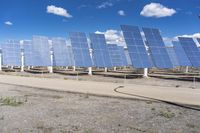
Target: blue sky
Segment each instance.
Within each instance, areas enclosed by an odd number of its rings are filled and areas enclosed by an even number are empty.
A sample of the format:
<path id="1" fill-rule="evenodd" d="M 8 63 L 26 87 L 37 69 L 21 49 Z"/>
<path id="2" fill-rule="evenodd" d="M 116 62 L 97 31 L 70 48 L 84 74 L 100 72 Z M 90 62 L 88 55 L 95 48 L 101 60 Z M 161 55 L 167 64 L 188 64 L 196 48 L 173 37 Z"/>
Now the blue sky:
<path id="1" fill-rule="evenodd" d="M 140 27 L 151 27 L 158 28 L 161 30 L 163 37 L 167 37 L 171 38 L 180 35 L 199 36 L 200 26 L 200 19 L 197 17 L 200 13 L 200 0 L 0 0 L 0 41 L 8 39 L 31 39 L 33 35 L 44 35 L 50 37 L 67 37 L 67 33 L 71 31 L 82 31 L 87 33 L 99 31 L 107 34 L 107 38 L 113 39 L 118 37 L 121 24 L 135 25 Z"/>

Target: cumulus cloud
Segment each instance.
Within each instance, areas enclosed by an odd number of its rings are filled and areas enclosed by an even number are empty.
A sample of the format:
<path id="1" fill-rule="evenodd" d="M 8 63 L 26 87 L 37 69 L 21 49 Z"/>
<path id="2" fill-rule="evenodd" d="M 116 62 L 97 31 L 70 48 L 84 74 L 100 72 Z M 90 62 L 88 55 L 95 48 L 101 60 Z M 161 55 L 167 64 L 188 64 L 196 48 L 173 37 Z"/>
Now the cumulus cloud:
<path id="1" fill-rule="evenodd" d="M 55 5 L 49 5 L 51 6 L 47 6 L 47 13 L 50 13 L 55 15 L 62 16 L 67 18 L 71 18 L 72 16 L 73 15 L 69 14 L 67 10 L 63 8 L 54 6 Z"/>
<path id="2" fill-rule="evenodd" d="M 176 10 L 171 8 L 168 8 L 159 3 L 151 3 L 146 5 L 145 5 L 143 9 L 140 14 L 141 15 L 147 17 L 153 17 L 158 18 L 171 16 L 175 14 L 176 12 Z"/>
<path id="3" fill-rule="evenodd" d="M 122 32 L 120 31 L 115 30 L 111 29 L 104 32 L 98 31 L 97 31 L 94 33 L 99 34 L 104 34 L 107 42 L 109 44 L 116 44 L 121 46 L 125 46 L 125 42 L 123 38 Z"/>
<path id="4" fill-rule="evenodd" d="M 108 2 L 104 2 L 96 7 L 99 9 L 106 8 L 108 7 L 112 7 L 113 5 L 113 3 L 106 1 Z"/>
<path id="5" fill-rule="evenodd" d="M 200 38 L 200 33 L 195 33 L 193 34 L 188 35 L 190 34 L 188 34 L 176 36 L 176 38 L 179 37 L 185 37 L 196 38 Z"/>
<path id="6" fill-rule="evenodd" d="M 12 22 L 8 21 L 7 21 L 3 23 L 6 25 L 11 26 L 14 24 Z"/>
<path id="7" fill-rule="evenodd" d="M 125 16 L 126 15 L 124 11 L 123 10 L 119 10 L 118 13 L 118 15 L 123 16 Z"/>

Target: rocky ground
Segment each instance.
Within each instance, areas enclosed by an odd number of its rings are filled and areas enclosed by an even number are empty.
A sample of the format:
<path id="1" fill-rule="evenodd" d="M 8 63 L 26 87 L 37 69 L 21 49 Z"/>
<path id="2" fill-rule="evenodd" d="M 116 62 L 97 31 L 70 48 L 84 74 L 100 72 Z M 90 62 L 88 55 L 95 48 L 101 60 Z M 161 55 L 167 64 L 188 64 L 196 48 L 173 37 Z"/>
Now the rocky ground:
<path id="1" fill-rule="evenodd" d="M 99 97 L 82 94 L 75 94 L 37 89 L 0 84 L 0 133 L 76 133 L 143 133 L 141 132 L 150 133 L 200 133 L 200 112 L 193 110 L 158 102 L 135 100 L 129 100 L 113 98 Z M 165 81 L 161 84 L 168 84 Z M 157 79 L 154 83 L 158 83 Z"/>

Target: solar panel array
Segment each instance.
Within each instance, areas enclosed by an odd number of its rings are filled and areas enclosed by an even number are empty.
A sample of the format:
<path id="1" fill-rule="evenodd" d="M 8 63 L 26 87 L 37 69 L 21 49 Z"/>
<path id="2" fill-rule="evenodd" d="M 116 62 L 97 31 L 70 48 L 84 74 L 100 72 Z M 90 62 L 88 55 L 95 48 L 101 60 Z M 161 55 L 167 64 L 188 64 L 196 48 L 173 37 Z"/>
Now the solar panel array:
<path id="1" fill-rule="evenodd" d="M 177 58 L 179 62 L 179 66 L 192 66 L 186 54 L 179 41 L 172 41 L 174 48 L 174 50 L 177 56 Z"/>
<path id="2" fill-rule="evenodd" d="M 166 47 L 167 52 L 172 63 L 173 67 L 175 67 L 179 66 L 179 62 L 176 54 L 173 47 Z"/>
<path id="3" fill-rule="evenodd" d="M 72 32 L 69 34 L 70 38 L 72 47 L 72 49 L 74 56 L 74 66 L 83 67 L 91 67 L 92 65 L 91 57 L 90 56 L 88 44 L 86 35 L 84 34 L 86 33 L 78 32 Z"/>
<path id="4" fill-rule="evenodd" d="M 3 60 L 2 63 L 3 61 L 3 65 L 14 66 L 21 66 L 21 55 L 20 42 L 15 40 L 10 40 L 6 41 L 2 46 Z"/>
<path id="5" fill-rule="evenodd" d="M 72 59 L 74 58 L 70 58 L 73 56 L 69 54 L 73 54 L 71 53 L 66 45 L 66 40 L 62 38 L 52 38 L 52 46 L 54 58 L 53 66 L 73 66 L 73 62 Z"/>
<path id="6" fill-rule="evenodd" d="M 162 38 L 158 29 L 144 28 L 143 29 L 146 39 L 148 47 L 149 45 L 149 49 L 154 65 L 156 66 L 154 67 L 161 68 L 173 68 L 173 66 L 170 60 L 169 56 L 167 52 Z"/>
<path id="7" fill-rule="evenodd" d="M 93 33 L 89 34 L 91 45 L 92 50 L 90 51 L 89 46 L 87 40 L 86 34 L 82 32 L 71 32 L 69 35 L 71 42 L 70 46 L 66 44 L 66 40 L 63 38 L 53 38 L 49 41 L 48 37 L 42 36 L 33 36 L 33 40 L 24 40 L 21 46 L 19 41 L 11 40 L 7 41 L 1 45 L 2 51 L 2 64 L 9 66 L 22 66 L 22 51 L 24 54 L 24 60 L 25 66 L 66 66 L 89 67 L 95 66 L 98 67 L 118 67 L 131 65 L 136 68 L 149 68 L 153 67 L 162 68 L 172 68 L 178 66 L 189 66 L 200 67 L 200 50 L 197 46 L 192 38 L 182 37 L 178 37 L 179 41 L 173 41 L 173 47 L 165 47 L 165 45 L 158 29 L 146 28 L 142 28 L 145 36 L 142 37 L 140 30 L 137 26 L 121 25 L 121 30 L 122 30 L 127 47 L 127 51 L 122 47 L 115 44 L 106 44 L 105 34 L 97 34 Z M 53 63 L 51 60 L 51 55 L 53 52 Z M 200 45 L 200 38 L 197 38 L 197 40 Z M 146 39 L 144 44 L 144 38 Z"/>
<path id="8" fill-rule="evenodd" d="M 197 46 L 192 38 L 182 37 L 178 37 L 179 40 L 181 45 L 182 46 L 184 50 L 192 65 L 192 66 L 196 67 L 200 67 L 200 52 L 197 47 Z"/>
<path id="9" fill-rule="evenodd" d="M 121 25 L 121 29 L 122 29 L 125 41 L 127 45 L 129 54 L 132 62 L 132 65 L 136 68 L 148 68 L 152 67 L 146 49 L 141 35 L 140 32 L 139 28 L 135 26 Z"/>
<path id="10" fill-rule="evenodd" d="M 123 66 L 124 66 L 123 61 L 119 48 L 116 44 L 109 44 L 107 45 L 109 54 L 111 59 L 111 62 L 112 66 L 116 67 Z"/>
<path id="11" fill-rule="evenodd" d="M 106 43 L 105 36 L 103 34 L 99 34 L 91 33 L 90 36 L 91 45 L 93 50 L 93 56 L 94 66 L 99 67 L 112 67 L 111 59 L 109 54 L 108 51 L 107 45 Z"/>

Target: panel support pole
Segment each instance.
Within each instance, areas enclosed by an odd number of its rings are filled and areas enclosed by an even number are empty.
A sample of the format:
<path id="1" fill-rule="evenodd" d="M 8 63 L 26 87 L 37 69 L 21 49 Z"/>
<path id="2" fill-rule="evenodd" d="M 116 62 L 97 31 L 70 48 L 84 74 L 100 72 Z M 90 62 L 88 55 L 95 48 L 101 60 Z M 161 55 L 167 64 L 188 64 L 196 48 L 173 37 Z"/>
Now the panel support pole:
<path id="1" fill-rule="evenodd" d="M 76 66 L 73 66 L 73 70 L 75 73 L 76 69 Z"/>
<path id="2" fill-rule="evenodd" d="M 2 71 L 2 52 L 0 50 L 0 71 Z"/>
<path id="3" fill-rule="evenodd" d="M 114 67 L 114 71 L 118 70 L 117 69 L 117 67 Z"/>
<path id="4" fill-rule="evenodd" d="M 106 67 L 105 66 L 104 72 L 108 72 L 108 68 Z"/>
<path id="5" fill-rule="evenodd" d="M 53 73 L 53 51 L 50 51 L 50 58 L 51 66 L 49 68 L 49 73 Z"/>
<path id="6" fill-rule="evenodd" d="M 143 76 L 144 78 L 148 78 L 148 68 L 144 68 L 144 72 Z"/>
<path id="7" fill-rule="evenodd" d="M 185 73 L 188 73 L 189 69 L 188 65 L 187 67 L 186 65 L 186 69 Z"/>
<path id="8" fill-rule="evenodd" d="M 92 67 L 88 67 L 88 75 L 92 75 Z"/>
<path id="9" fill-rule="evenodd" d="M 21 52 L 21 72 L 24 72 L 24 52 Z"/>

